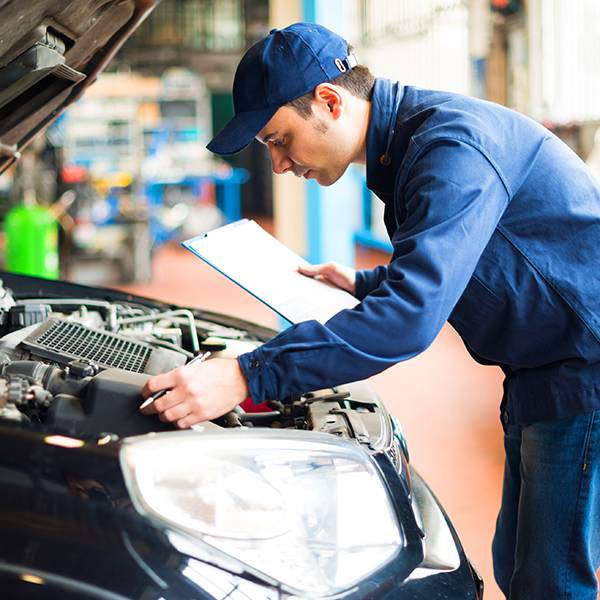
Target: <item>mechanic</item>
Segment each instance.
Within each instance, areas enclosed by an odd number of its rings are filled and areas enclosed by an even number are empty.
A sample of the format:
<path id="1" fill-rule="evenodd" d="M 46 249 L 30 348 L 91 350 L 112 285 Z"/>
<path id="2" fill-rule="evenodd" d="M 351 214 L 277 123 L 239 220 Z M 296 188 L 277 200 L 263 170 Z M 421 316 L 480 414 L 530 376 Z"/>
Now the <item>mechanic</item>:
<path id="1" fill-rule="evenodd" d="M 366 378 L 426 350 L 447 320 L 457 330 L 473 357 L 481 363 L 499 365 L 505 374 L 501 419 L 505 432 L 506 463 L 502 503 L 493 544 L 495 577 L 504 594 L 512 600 L 596 599 L 600 548 L 599 481 L 600 419 L 594 415 L 600 404 L 600 183 L 564 143 L 531 119 L 496 104 L 452 93 L 424 90 L 376 78 L 356 60 L 345 40 L 319 25 L 299 23 L 280 31 L 274 30 L 246 53 L 237 69 L 233 88 L 235 116 L 207 147 L 218 155 L 233 155 L 257 139 L 268 147 L 274 173 L 291 173 L 327 186 L 337 181 L 351 163 L 366 164 L 367 185 L 385 204 L 385 223 L 394 247 L 390 265 L 360 272 L 332 263 L 316 266 L 304 273 L 330 280 L 354 294 L 361 302 L 354 309 L 342 311 L 322 325 L 313 320 L 294 325 L 256 350 L 232 360 L 216 359 L 151 378 L 143 390 L 145 397 L 165 387 L 172 391 L 143 410 L 184 427 L 222 415 L 250 395 L 256 403 Z"/>

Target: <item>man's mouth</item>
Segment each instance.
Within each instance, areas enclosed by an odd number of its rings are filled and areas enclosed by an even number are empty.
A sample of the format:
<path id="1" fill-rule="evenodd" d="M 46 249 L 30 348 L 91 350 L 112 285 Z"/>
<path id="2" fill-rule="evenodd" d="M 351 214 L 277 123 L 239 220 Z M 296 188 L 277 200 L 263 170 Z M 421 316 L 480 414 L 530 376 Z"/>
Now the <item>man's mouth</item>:
<path id="1" fill-rule="evenodd" d="M 292 169 L 292 171 L 295 177 L 299 178 L 303 178 L 307 179 L 307 175 L 312 170 L 309 168 L 305 168 L 305 170 L 302 170 L 302 168 L 297 168 L 299 169 Z"/>

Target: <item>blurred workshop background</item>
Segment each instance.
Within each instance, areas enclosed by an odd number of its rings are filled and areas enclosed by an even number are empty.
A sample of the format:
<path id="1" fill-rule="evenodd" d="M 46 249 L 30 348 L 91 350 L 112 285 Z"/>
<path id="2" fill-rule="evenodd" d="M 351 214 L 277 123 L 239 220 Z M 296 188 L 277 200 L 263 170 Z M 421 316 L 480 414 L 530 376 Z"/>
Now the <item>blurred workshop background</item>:
<path id="1" fill-rule="evenodd" d="M 163 0 L 115 57 L 109 67 L 87 93 L 26 149 L 19 161 L 0 177 L 0 261 L 6 270 L 94 285 L 106 285 L 187 305 L 225 312 L 276 327 L 278 319 L 264 306 L 179 246 L 181 241 L 242 217 L 253 218 L 309 261 L 335 260 L 361 268 L 388 261 L 390 245 L 384 233 L 381 203 L 366 190 L 364 169 L 353 167 L 330 189 L 289 176 L 272 179 L 267 149 L 256 143 L 229 160 L 216 159 L 204 147 L 233 114 L 231 88 L 235 67 L 246 49 L 272 29 L 302 20 L 322 23 L 343 35 L 355 46 L 355 55 L 377 75 L 403 83 L 464 93 L 507 105 L 545 124 L 600 174 L 600 141 L 594 146 L 600 122 L 600 2 L 596 0 Z M 503 456 L 498 407 L 501 391 L 501 374 L 497 369 L 475 365 L 452 330 L 447 326 L 427 352 L 372 379 L 373 383 L 405 428 L 413 461 L 442 501 L 486 584 L 486 600 L 502 598 L 492 578 L 490 545 L 499 502 Z"/>

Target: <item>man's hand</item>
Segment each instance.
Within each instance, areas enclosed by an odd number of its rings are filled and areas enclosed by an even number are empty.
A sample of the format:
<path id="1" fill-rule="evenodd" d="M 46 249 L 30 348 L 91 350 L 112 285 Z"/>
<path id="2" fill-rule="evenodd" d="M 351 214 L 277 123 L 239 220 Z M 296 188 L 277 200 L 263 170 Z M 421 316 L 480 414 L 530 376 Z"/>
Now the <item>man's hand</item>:
<path id="1" fill-rule="evenodd" d="M 175 423 L 177 427 L 183 429 L 202 421 L 212 420 L 230 411 L 249 396 L 248 384 L 237 360 L 214 358 L 201 363 L 185 365 L 167 373 L 156 376 L 147 381 L 142 390 L 142 395 L 147 398 L 163 389 L 169 389 L 167 393 L 141 410 L 145 414 L 158 414 L 162 421 Z"/>
<path id="2" fill-rule="evenodd" d="M 355 295 L 356 289 L 356 274 L 354 269 L 340 264 L 336 262 L 330 262 L 317 265 L 312 265 L 308 267 L 298 267 L 298 271 L 304 275 L 322 279 Z"/>

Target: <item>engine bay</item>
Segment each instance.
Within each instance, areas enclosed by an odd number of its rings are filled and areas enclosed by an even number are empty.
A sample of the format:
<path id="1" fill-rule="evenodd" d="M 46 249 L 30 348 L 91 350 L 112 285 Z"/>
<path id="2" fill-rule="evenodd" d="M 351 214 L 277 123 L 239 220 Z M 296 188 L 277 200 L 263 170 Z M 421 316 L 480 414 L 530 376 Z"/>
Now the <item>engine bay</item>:
<path id="1" fill-rule="evenodd" d="M 45 282 L 37 293 L 15 292 L 11 284 L 0 283 L 0 417 L 59 429 L 82 435 L 124 437 L 174 429 L 171 424 L 161 422 L 156 415 L 147 416 L 138 412 L 142 401 L 141 388 L 150 377 L 185 364 L 199 353 L 210 351 L 212 357 L 234 358 L 257 347 L 276 333 L 236 319 L 192 309 L 179 308 L 120 294 L 94 297 L 58 297 L 52 286 L 55 282 Z M 363 381 L 267 402 L 256 406 L 250 398 L 235 410 L 212 422 L 213 427 L 260 427 L 314 430 L 345 438 L 371 449 L 388 451 L 395 446 L 389 416 L 372 387 Z"/>

